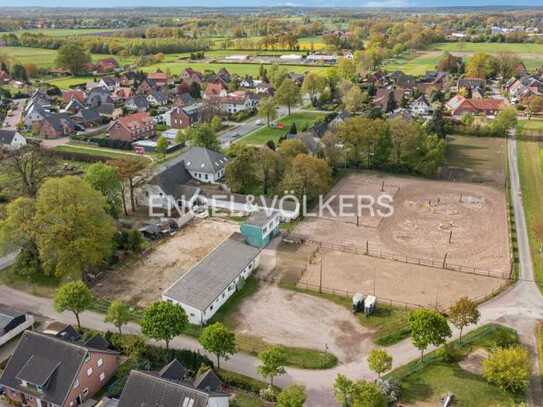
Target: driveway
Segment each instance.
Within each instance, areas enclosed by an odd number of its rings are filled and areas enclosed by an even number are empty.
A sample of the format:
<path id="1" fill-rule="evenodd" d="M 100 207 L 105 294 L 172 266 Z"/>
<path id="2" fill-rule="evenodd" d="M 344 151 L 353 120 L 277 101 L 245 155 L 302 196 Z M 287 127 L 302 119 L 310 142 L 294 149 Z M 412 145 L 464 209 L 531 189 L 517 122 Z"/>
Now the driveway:
<path id="1" fill-rule="evenodd" d="M 15 108 L 10 110 L 3 123 L 3 127 L 7 129 L 17 129 L 17 126 L 21 119 L 24 108 L 26 104 L 27 99 L 18 99 L 14 101 Z"/>

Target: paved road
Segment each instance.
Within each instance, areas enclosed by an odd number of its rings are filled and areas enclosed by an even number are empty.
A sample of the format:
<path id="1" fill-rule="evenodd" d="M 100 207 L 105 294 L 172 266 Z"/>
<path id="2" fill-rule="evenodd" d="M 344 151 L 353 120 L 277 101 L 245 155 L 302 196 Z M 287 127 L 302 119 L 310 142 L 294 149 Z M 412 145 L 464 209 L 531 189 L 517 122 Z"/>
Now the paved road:
<path id="1" fill-rule="evenodd" d="M 535 356 L 535 338 L 534 334 L 537 321 L 543 319 L 543 298 L 533 280 L 533 271 L 522 202 L 516 155 L 516 140 L 509 140 L 509 147 L 512 199 L 516 220 L 520 262 L 520 280 L 516 285 L 488 302 L 480 306 L 481 318 L 478 326 L 491 322 L 495 322 L 510 326 L 518 330 L 522 341 L 528 346 Z M 332 369 L 317 371 L 288 368 L 287 374 L 278 378 L 277 384 L 283 386 L 292 383 L 301 383 L 306 386 L 308 394 L 308 405 L 314 407 L 328 407 L 337 405 L 334 399 L 331 386 L 337 374 L 341 373 L 353 378 L 374 379 L 375 375 L 369 370 L 366 359 L 338 366 Z M 31 312 L 68 323 L 74 323 L 74 317 L 69 313 L 58 314 L 54 309 L 51 300 L 20 292 L 4 286 L 0 286 L 0 302 Z M 419 357 L 419 352 L 408 339 L 386 349 L 393 357 L 393 367 L 400 366 Z M 256 367 L 258 363 L 255 357 L 245 354 L 237 354 L 223 365 L 227 369 L 258 378 Z M 543 394 L 538 374 L 539 370 L 536 356 L 534 370 L 529 392 L 529 406 L 542 406 Z M 87 311 L 81 318 L 83 326 L 99 330 L 114 330 L 113 326 L 103 322 L 103 315 Z M 172 342 L 172 347 L 200 350 L 199 344 L 193 338 L 179 337 Z M 132 333 L 140 333 L 139 325 L 129 324 L 125 331 Z M 458 337 L 458 331 L 453 329 L 453 337 Z"/>
<path id="2" fill-rule="evenodd" d="M 15 109 L 9 110 L 8 114 L 4 120 L 3 127 L 9 129 L 17 129 L 18 124 L 21 119 L 24 108 L 26 104 L 27 99 L 19 99 L 14 101 L 15 106 L 16 105 Z"/>
<path id="3" fill-rule="evenodd" d="M 237 123 L 234 127 L 226 131 L 219 135 L 220 142 L 223 147 L 228 147 L 232 143 L 264 126 L 262 124 L 258 126 L 257 121 L 265 121 L 264 119 L 257 117 L 253 117 L 241 123 Z M 287 107 L 279 107 L 277 110 L 277 116 L 281 117 L 285 116 L 288 112 Z M 296 111 L 292 108 L 292 112 Z"/>

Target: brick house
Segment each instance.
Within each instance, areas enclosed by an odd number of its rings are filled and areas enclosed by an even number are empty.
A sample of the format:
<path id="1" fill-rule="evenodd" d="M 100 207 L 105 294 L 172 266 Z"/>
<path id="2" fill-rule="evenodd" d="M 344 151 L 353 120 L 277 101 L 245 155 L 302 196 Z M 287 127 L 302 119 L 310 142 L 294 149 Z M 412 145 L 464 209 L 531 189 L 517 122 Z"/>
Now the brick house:
<path id="1" fill-rule="evenodd" d="M 32 128 L 33 132 L 38 132 L 40 136 L 46 139 L 54 139 L 69 136 L 75 132 L 76 127 L 74 122 L 67 116 L 55 113 L 47 113 L 41 121 L 32 123 Z"/>
<path id="2" fill-rule="evenodd" d="M 191 105 L 193 106 L 181 107 L 179 106 L 172 109 L 169 113 L 170 117 L 170 121 L 169 125 L 174 128 L 179 129 L 188 127 L 200 121 L 200 116 L 199 105 Z"/>
<path id="3" fill-rule="evenodd" d="M 111 124 L 108 130 L 110 139 L 128 141 L 134 141 L 140 139 L 150 138 L 156 136 L 156 126 L 152 117 L 147 112 L 141 112 L 121 117 Z"/>
<path id="4" fill-rule="evenodd" d="M 214 97 L 222 97 L 227 96 L 227 91 L 222 82 L 217 81 L 219 82 L 209 83 L 207 86 L 204 92 L 203 97 L 205 99 L 210 99 Z"/>
<path id="5" fill-rule="evenodd" d="M 170 80 L 169 76 L 165 73 L 159 70 L 157 70 L 157 71 L 153 73 L 148 73 L 147 78 L 155 82 L 156 86 L 160 88 L 169 84 Z"/>
<path id="6" fill-rule="evenodd" d="M 95 337 L 85 343 L 65 340 L 59 337 L 31 331 L 25 331 L 0 378 L 0 385 L 4 388 L 7 398 L 11 401 L 20 405 L 31 407 L 74 407 L 82 404 L 88 399 L 94 396 L 110 379 L 118 367 L 118 353 L 109 349 L 107 341 L 100 337 Z"/>
<path id="7" fill-rule="evenodd" d="M 185 69 L 181 75 L 181 77 L 183 81 L 200 83 L 203 81 L 203 77 L 202 73 L 198 72 L 189 67 Z"/>
<path id="8" fill-rule="evenodd" d="M 119 65 L 117 61 L 113 58 L 108 58 L 100 60 L 96 64 L 96 70 L 101 73 L 111 72 L 114 71 L 119 68 Z"/>
<path id="9" fill-rule="evenodd" d="M 453 116 L 460 116 L 467 113 L 470 114 L 495 115 L 496 114 L 507 106 L 507 102 L 505 100 L 488 98 L 489 99 L 479 98 L 468 99 L 460 95 L 456 95 L 446 103 L 446 107 Z"/>

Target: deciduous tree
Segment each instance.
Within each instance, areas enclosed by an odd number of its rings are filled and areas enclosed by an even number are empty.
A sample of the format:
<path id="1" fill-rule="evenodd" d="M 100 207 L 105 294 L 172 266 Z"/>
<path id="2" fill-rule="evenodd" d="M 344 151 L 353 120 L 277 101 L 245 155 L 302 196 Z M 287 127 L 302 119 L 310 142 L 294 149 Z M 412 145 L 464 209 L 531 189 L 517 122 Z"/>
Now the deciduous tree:
<path id="1" fill-rule="evenodd" d="M 101 193 L 95 190 L 81 178 L 73 176 L 68 176 L 61 178 L 50 178 L 40 188 L 36 202 L 35 228 L 36 240 L 44 270 L 47 274 L 53 274 L 59 277 L 68 276 L 79 279 L 85 271 L 92 267 L 101 265 L 108 256 L 112 253 L 115 230 L 111 217 L 105 212 L 106 202 Z"/>
<path id="2" fill-rule="evenodd" d="M 120 335 L 122 333 L 122 326 L 128 323 L 130 319 L 130 309 L 129 305 L 117 300 L 115 300 L 110 303 L 105 318 L 105 322 L 112 323 L 118 330 Z"/>
<path id="3" fill-rule="evenodd" d="M 57 312 L 71 311 L 75 315 L 77 323 L 78 329 L 81 330 L 80 315 L 84 311 L 88 310 L 93 300 L 93 295 L 89 288 L 81 281 L 73 281 L 65 284 L 58 288 L 54 296 L 54 307 Z"/>
<path id="4" fill-rule="evenodd" d="M 83 46 L 76 42 L 70 41 L 59 48 L 57 52 L 56 65 L 69 71 L 73 75 L 81 75 L 85 70 L 85 66 L 91 62 L 90 54 L 85 49 Z"/>
<path id="5" fill-rule="evenodd" d="M 408 321 L 412 336 L 412 342 L 421 352 L 421 362 L 423 361 L 424 351 L 430 345 L 438 346 L 444 344 L 447 338 L 451 336 L 451 331 L 446 319 L 442 315 L 435 311 L 428 309 L 418 309 L 410 312 Z"/>
<path id="6" fill-rule="evenodd" d="M 277 105 L 273 97 L 267 97 L 262 99 L 259 103 L 258 108 L 258 112 L 259 116 L 266 118 L 268 128 L 270 125 L 272 120 L 274 120 L 277 116 Z"/>
<path id="7" fill-rule="evenodd" d="M 258 357 L 261 363 L 257 368 L 259 374 L 266 378 L 270 378 L 270 385 L 273 386 L 274 379 L 275 377 L 286 373 L 285 367 L 287 360 L 287 356 L 285 350 L 279 346 L 275 346 L 259 353 Z"/>
<path id="8" fill-rule="evenodd" d="M 290 116 L 292 107 L 301 101 L 300 92 L 300 88 L 293 81 L 289 79 L 285 79 L 277 90 L 275 97 L 278 104 L 286 105 L 288 109 L 288 115 Z"/>
<path id="9" fill-rule="evenodd" d="M 236 353 L 236 338 L 234 333 L 228 329 L 225 325 L 220 322 L 213 323 L 205 328 L 200 336 L 199 341 L 205 350 L 215 355 L 217 362 L 217 369 L 220 369 L 220 362 L 221 358 L 228 360 L 228 357 Z"/>
<path id="10" fill-rule="evenodd" d="M 140 322 L 143 334 L 151 339 L 164 341 L 166 345 L 166 349 L 169 349 L 169 345 L 172 339 L 183 333 L 188 323 L 187 315 L 182 307 L 174 303 L 162 301 L 154 303 L 149 306 L 145 309 L 143 318 Z"/>
<path id="11" fill-rule="evenodd" d="M 99 162 L 93 164 L 88 167 L 84 178 L 92 187 L 103 195 L 106 200 L 106 211 L 113 217 L 118 217 L 121 204 L 121 182 L 117 170 L 112 166 Z"/>
<path id="12" fill-rule="evenodd" d="M 368 361 L 370 369 L 378 374 L 379 378 L 384 373 L 388 371 L 392 368 L 392 357 L 385 350 L 381 349 L 375 349 L 370 352 L 368 357 Z"/>
<path id="13" fill-rule="evenodd" d="M 475 303 L 467 297 L 461 297 L 449 310 L 449 319 L 455 327 L 460 330 L 460 335 L 459 340 L 461 344 L 462 341 L 462 332 L 465 327 L 472 324 L 476 324 L 480 318 L 480 314 Z"/>

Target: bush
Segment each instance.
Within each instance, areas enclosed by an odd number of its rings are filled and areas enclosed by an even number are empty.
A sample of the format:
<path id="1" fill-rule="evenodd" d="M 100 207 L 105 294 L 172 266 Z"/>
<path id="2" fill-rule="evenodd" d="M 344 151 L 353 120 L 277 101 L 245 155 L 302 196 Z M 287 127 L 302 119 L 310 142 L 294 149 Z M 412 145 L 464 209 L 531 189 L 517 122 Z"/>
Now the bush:
<path id="1" fill-rule="evenodd" d="M 250 377 L 246 376 L 236 373 L 224 370 L 220 370 L 218 374 L 221 380 L 226 384 L 230 386 L 256 394 L 259 394 L 261 390 L 267 389 L 268 384 Z"/>
<path id="2" fill-rule="evenodd" d="M 275 402 L 277 398 L 277 392 L 275 389 L 270 386 L 266 387 L 268 388 L 262 389 L 260 390 L 259 395 L 262 399 L 271 402 Z"/>
<path id="3" fill-rule="evenodd" d="M 438 357 L 443 359 L 442 360 L 447 363 L 454 363 L 458 362 L 463 359 L 463 354 L 461 350 L 453 343 L 446 343 L 443 347 L 438 350 Z"/>
<path id="4" fill-rule="evenodd" d="M 497 385 L 504 390 L 519 393 L 527 389 L 529 383 L 531 368 L 531 362 L 529 354 L 526 348 L 518 346 L 500 349 L 492 353 L 488 359 L 483 362 L 483 375 L 486 380 Z"/>
<path id="5" fill-rule="evenodd" d="M 518 344 L 518 335 L 514 332 L 504 330 L 500 330 L 495 333 L 494 343 L 495 347 L 500 348 L 507 348 L 512 346 Z"/>

